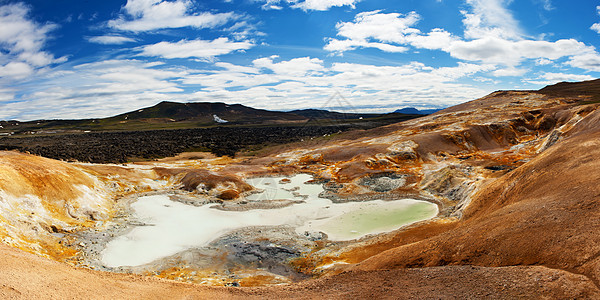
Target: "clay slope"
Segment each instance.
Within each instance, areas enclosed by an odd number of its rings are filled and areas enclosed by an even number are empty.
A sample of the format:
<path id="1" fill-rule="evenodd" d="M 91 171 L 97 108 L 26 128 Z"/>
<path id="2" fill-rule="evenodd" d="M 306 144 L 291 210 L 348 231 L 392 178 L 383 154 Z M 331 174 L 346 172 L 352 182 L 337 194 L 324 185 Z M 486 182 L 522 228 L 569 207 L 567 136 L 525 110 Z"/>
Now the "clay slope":
<path id="1" fill-rule="evenodd" d="M 325 299 L 387 298 L 402 299 L 444 298 L 449 299 L 480 298 L 484 297 L 505 298 L 525 297 L 530 298 L 598 298 L 600 294 L 589 280 L 583 276 L 543 267 L 519 267 L 497 268 L 454 266 L 435 268 L 365 271 L 354 271 L 331 277 L 290 286 L 263 288 L 215 288 L 175 282 L 148 277 L 100 272 L 74 268 L 5 246 L 0 246 L 0 284 L 0 298 L 5 299 L 196 299 L 262 299 L 266 298 Z"/>
<path id="2" fill-rule="evenodd" d="M 600 112 L 596 111 L 566 133 L 564 139 L 521 167 L 480 188 L 465 211 L 461 222 L 454 228 L 433 237 L 389 250 L 368 259 L 354 268 L 362 270 L 375 270 L 380 269 L 453 265 L 475 265 L 493 267 L 523 265 L 540 265 L 584 275 L 598 284 L 600 277 L 600 235 L 597 230 L 600 224 L 600 150 Z"/>
<path id="3" fill-rule="evenodd" d="M 187 173 L 188 187 L 214 180 L 218 181 L 228 174 L 241 175 L 305 172 L 325 183 L 327 196 L 337 200 L 412 197 L 428 200 L 439 204 L 441 213 L 436 219 L 420 223 L 380 237 L 365 239 L 353 245 L 309 258 L 298 265 L 315 274 L 326 274 L 320 278 L 292 285 L 257 288 L 211 288 L 156 279 L 78 269 L 0 245 L 0 269 L 9 271 L 0 272 L 0 297 L 5 298 L 241 298 L 455 298 L 600 298 L 600 264 L 600 203 L 600 111 L 588 95 L 559 94 L 550 96 L 536 92 L 498 92 L 489 96 L 422 118 L 336 139 L 316 142 L 263 157 L 232 160 L 218 164 L 202 160 L 200 168 L 210 170 Z M 165 178 L 176 177 L 180 169 L 154 168 L 152 172 Z M 87 172 L 114 177 L 111 170 L 86 165 Z"/>

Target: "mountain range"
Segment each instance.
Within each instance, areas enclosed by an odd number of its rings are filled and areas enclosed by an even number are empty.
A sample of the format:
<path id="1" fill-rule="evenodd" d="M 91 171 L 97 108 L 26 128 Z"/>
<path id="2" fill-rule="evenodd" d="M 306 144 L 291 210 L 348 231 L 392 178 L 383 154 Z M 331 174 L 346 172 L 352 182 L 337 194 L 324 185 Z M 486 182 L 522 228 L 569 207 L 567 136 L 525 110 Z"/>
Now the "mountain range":
<path id="1" fill-rule="evenodd" d="M 411 107 L 407 107 L 405 108 L 399 109 L 393 112 L 396 113 L 409 114 L 426 115 L 433 114 L 443 109 L 425 109 L 421 110 Z"/>
<path id="2" fill-rule="evenodd" d="M 217 102 L 202 102 L 184 103 L 164 101 L 151 107 L 143 108 L 114 116 L 105 118 L 73 120 L 40 120 L 24 122 L 16 121 L 0 121 L 0 135 L 19 134 L 101 131 L 122 131 L 145 130 L 202 128 L 216 126 L 259 126 L 282 125 L 329 125 L 341 122 L 364 122 L 373 121 L 383 124 L 387 124 L 412 118 L 419 117 L 423 113 L 396 113 L 378 114 L 344 113 L 315 109 L 295 110 L 286 112 L 257 109 L 239 104 L 228 104 Z"/>

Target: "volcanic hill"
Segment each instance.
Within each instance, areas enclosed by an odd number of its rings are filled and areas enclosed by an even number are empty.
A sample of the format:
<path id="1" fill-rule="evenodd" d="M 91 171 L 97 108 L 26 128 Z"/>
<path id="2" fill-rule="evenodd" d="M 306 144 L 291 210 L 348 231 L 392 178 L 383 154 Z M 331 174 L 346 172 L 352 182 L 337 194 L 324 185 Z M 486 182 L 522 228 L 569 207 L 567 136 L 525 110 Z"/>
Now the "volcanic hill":
<path id="1" fill-rule="evenodd" d="M 402 121 L 420 116 L 420 114 L 401 113 L 379 114 L 368 114 L 342 113 L 323 110 L 310 109 L 285 112 L 257 109 L 239 104 L 227 104 L 219 102 L 196 102 L 184 103 L 164 101 L 153 106 L 136 110 L 105 118 L 72 120 L 38 120 L 23 122 L 15 120 L 5 121 L 0 121 L 0 136 L 17 135 L 42 135 L 112 131 L 141 131 L 175 129 L 210 128 L 217 126 L 242 127 L 275 126 L 324 126 L 354 124 L 365 127 L 374 127 Z"/>
<path id="2" fill-rule="evenodd" d="M 0 234 L 5 245 L 1 246 L 0 296 L 4 298 L 198 298 L 215 297 L 238 298 L 495 298 L 582 298 L 597 299 L 600 295 L 600 184 L 600 103 L 596 98 L 600 80 L 578 83 L 562 83 L 536 91 L 502 91 L 420 118 L 368 130 L 349 131 L 331 138 L 279 147 L 255 156 L 231 158 L 192 153 L 158 161 L 123 165 L 68 163 L 15 152 L 0 152 Z M 251 189 L 244 179 L 274 174 L 287 176 L 299 173 L 311 174 L 326 189 L 320 196 L 343 202 L 406 198 L 422 199 L 439 205 L 437 217 L 389 232 L 342 243 L 321 239 L 309 243 L 313 248 L 288 262 L 293 269 L 313 279 L 279 286 L 286 279 L 264 270 L 245 277 L 216 279 L 190 266 L 184 255 L 170 258 L 175 264 L 136 275 L 95 271 L 73 266 L 85 266 L 88 245 L 75 239 L 79 232 L 103 232 L 101 227 L 124 211 L 118 209 L 130 195 L 167 189 L 186 196 L 201 195 L 218 201 L 224 208 L 244 209 L 245 202 L 238 197 Z M 194 284 L 203 281 L 222 285 L 239 285 L 243 287 L 210 287 Z"/>

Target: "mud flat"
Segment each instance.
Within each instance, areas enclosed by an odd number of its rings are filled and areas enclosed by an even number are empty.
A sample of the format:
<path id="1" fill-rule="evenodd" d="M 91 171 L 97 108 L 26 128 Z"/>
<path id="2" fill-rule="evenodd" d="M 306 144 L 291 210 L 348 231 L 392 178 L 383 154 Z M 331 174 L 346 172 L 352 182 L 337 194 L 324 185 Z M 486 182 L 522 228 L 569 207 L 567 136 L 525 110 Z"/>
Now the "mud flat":
<path id="1" fill-rule="evenodd" d="M 259 192 L 247 196 L 244 202 L 253 207 L 259 207 L 261 202 L 290 201 L 289 205 L 267 209 L 263 208 L 236 211 L 219 209 L 219 205 L 209 204 L 194 206 L 175 201 L 168 193 L 141 196 L 131 204 L 130 228 L 108 242 L 98 257 L 102 265 L 111 269 L 132 268 L 152 264 L 191 250 L 211 249 L 227 236 L 234 232 L 254 228 L 262 228 L 262 234 L 274 244 L 278 243 L 280 239 L 277 235 L 268 236 L 269 228 L 279 231 L 283 230 L 297 236 L 290 239 L 303 243 L 308 239 L 336 241 L 345 241 L 362 238 L 367 235 L 391 231 L 412 223 L 432 218 L 438 214 L 438 208 L 435 204 L 419 200 L 405 199 L 389 201 L 377 200 L 361 202 L 334 203 L 330 200 L 318 197 L 323 191 L 323 185 L 308 183 L 313 178 L 305 173 L 289 177 L 269 177 L 247 179 L 248 183 L 254 186 Z M 246 243 L 240 240 L 241 245 Z"/>

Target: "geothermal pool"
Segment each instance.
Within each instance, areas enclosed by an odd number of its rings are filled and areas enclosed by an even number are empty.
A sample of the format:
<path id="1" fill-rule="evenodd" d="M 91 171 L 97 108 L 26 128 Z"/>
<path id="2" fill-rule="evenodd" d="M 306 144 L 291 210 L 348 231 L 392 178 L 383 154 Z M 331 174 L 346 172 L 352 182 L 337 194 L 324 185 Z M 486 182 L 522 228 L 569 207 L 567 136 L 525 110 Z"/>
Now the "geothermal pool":
<path id="1" fill-rule="evenodd" d="M 317 197 L 323 190 L 322 185 L 305 183 L 313 177 L 305 174 L 300 174 L 281 181 L 287 177 L 261 178 L 248 179 L 248 183 L 264 191 L 246 197 L 246 201 L 289 200 L 304 200 L 302 202 L 281 208 L 269 209 L 256 209 L 245 211 L 225 211 L 214 208 L 215 204 L 209 204 L 197 207 L 170 200 L 169 195 L 165 194 L 139 197 L 132 205 L 133 217 L 144 224 L 110 241 L 101 254 L 101 261 L 106 267 L 139 266 L 177 253 L 187 249 L 207 246 L 210 242 L 231 231 L 249 226 L 292 226 L 298 234 L 321 231 L 328 235 L 329 240 L 338 241 L 357 239 L 367 235 L 387 232 L 418 221 L 429 219 L 437 215 L 438 211 L 437 205 L 428 202 L 410 199 L 387 201 L 378 200 L 363 202 L 333 203 L 331 200 Z"/>

